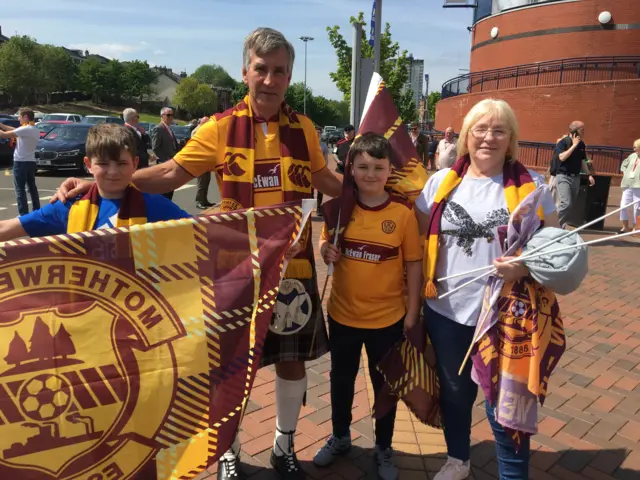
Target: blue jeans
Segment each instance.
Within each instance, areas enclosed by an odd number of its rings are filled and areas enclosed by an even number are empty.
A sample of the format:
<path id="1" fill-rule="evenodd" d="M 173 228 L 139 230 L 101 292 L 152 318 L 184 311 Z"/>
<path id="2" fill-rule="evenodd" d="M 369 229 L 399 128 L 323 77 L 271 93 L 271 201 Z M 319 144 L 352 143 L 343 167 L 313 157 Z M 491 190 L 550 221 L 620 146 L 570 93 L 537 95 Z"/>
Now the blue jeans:
<path id="1" fill-rule="evenodd" d="M 427 332 L 433 344 L 436 357 L 436 366 L 440 384 L 440 400 L 444 426 L 444 434 L 449 456 L 464 461 L 470 460 L 470 441 L 472 421 L 472 412 L 479 387 L 471 378 L 471 361 L 466 362 L 462 375 L 458 375 L 459 368 L 473 339 L 475 328 L 460 324 L 434 311 L 425 302 L 424 311 Z M 530 449 L 529 439 L 523 441 L 520 452 L 516 453 L 513 443 L 502 427 L 495 421 L 494 410 L 486 401 L 486 413 L 495 438 L 500 476 L 500 480 L 527 480 Z"/>
<path id="2" fill-rule="evenodd" d="M 27 199 L 25 186 L 28 187 L 32 203 L 33 211 L 40 208 L 39 196 L 35 180 L 35 174 L 37 170 L 37 166 L 35 162 L 31 161 L 19 161 L 13 163 L 13 168 L 14 186 L 16 194 L 19 215 L 24 215 L 30 212 Z"/>

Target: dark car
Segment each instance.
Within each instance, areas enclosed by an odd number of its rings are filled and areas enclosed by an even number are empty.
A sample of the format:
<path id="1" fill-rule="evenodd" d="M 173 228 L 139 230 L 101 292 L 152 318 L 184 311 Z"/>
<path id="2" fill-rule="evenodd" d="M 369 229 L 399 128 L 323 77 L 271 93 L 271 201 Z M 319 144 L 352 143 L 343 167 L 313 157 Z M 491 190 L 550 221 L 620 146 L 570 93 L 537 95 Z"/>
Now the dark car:
<path id="1" fill-rule="evenodd" d="M 44 138 L 39 141 L 36 150 L 36 162 L 39 169 L 47 170 L 70 169 L 75 169 L 82 170 L 88 174 L 84 164 L 85 150 L 85 146 L 88 133 L 92 125 L 77 123 L 65 125 L 60 125 L 51 130 Z"/>
<path id="2" fill-rule="evenodd" d="M 11 139 L 0 139 L 0 158 L 4 159 L 7 158 L 11 158 L 13 154 L 15 142 Z M 20 121 L 14 117 L 10 116 L 4 116 L 0 119 L 0 123 L 1 123 L 10 127 L 17 128 L 21 126 Z"/>
<path id="3" fill-rule="evenodd" d="M 179 148 L 182 148 L 190 138 L 191 130 L 189 126 L 172 125 L 171 128 L 176 138 Z"/>
<path id="4" fill-rule="evenodd" d="M 40 139 L 44 138 L 48 133 L 56 127 L 61 125 L 75 123 L 68 121 L 43 121 L 36 124 L 36 128 L 40 131 Z"/>
<path id="5" fill-rule="evenodd" d="M 94 124 L 109 123 L 113 123 L 121 125 L 125 123 L 123 119 L 119 117 L 113 116 L 89 115 L 91 116 L 86 116 L 82 119 L 82 123 L 96 125 Z"/>
<path id="6" fill-rule="evenodd" d="M 331 145 L 335 145 L 339 141 L 344 138 L 344 129 L 342 128 L 337 128 L 337 129 L 329 131 L 326 133 L 326 137 L 324 140 L 327 144 Z"/>

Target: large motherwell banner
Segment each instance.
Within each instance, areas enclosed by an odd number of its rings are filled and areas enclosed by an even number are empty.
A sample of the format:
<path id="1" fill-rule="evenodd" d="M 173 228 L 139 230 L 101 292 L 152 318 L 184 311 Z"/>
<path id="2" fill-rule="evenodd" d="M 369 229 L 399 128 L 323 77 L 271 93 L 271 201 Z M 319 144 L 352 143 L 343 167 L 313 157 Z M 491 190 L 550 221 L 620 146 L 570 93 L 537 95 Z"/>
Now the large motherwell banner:
<path id="1" fill-rule="evenodd" d="M 0 244 L 0 480 L 67 480 L 192 479 L 231 445 L 251 389 L 281 277 L 283 256 L 301 224 L 302 210 L 299 202 L 270 207 L 118 229 L 109 229 Z"/>

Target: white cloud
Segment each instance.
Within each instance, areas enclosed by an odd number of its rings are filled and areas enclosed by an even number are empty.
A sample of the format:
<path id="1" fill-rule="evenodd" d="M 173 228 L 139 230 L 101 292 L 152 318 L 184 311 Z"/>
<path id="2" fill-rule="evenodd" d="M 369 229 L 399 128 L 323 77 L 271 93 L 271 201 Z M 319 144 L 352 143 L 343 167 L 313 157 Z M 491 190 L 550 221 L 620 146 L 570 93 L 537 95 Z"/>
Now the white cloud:
<path id="1" fill-rule="evenodd" d="M 111 59 L 119 59 L 124 55 L 145 50 L 149 48 L 149 44 L 143 41 L 136 44 L 104 43 L 93 44 L 91 43 L 76 43 L 68 45 L 68 48 L 85 51 L 86 49 L 91 54 L 98 54 Z"/>
<path id="2" fill-rule="evenodd" d="M 159 49 L 155 50 L 153 52 L 154 55 L 164 55 L 167 53 L 163 50 Z"/>

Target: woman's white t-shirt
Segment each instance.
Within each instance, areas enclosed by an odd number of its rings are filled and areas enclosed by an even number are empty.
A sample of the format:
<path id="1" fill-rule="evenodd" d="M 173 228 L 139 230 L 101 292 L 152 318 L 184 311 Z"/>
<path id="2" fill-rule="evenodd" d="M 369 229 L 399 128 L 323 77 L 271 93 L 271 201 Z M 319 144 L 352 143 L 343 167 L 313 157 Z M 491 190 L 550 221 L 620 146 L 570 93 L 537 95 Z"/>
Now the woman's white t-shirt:
<path id="1" fill-rule="evenodd" d="M 436 279 L 490 265 L 503 254 L 496 228 L 508 224 L 509 216 L 503 185 L 503 174 L 490 178 L 472 178 L 467 175 L 448 197 L 441 221 L 440 238 L 436 268 Z M 428 299 L 427 304 L 436 312 L 461 324 L 475 327 L 480 313 L 487 276 L 443 299 Z M 450 169 L 443 169 L 434 174 L 428 181 L 416 202 L 416 207 L 422 212 L 429 215 L 439 186 Z M 480 273 L 468 275 L 436 283 L 440 295 L 470 280 Z M 556 210 L 552 195 L 548 192 L 543 196 L 542 204 L 545 215 L 551 214 Z M 537 186 L 544 184 L 544 178 L 535 172 L 529 171 Z"/>

